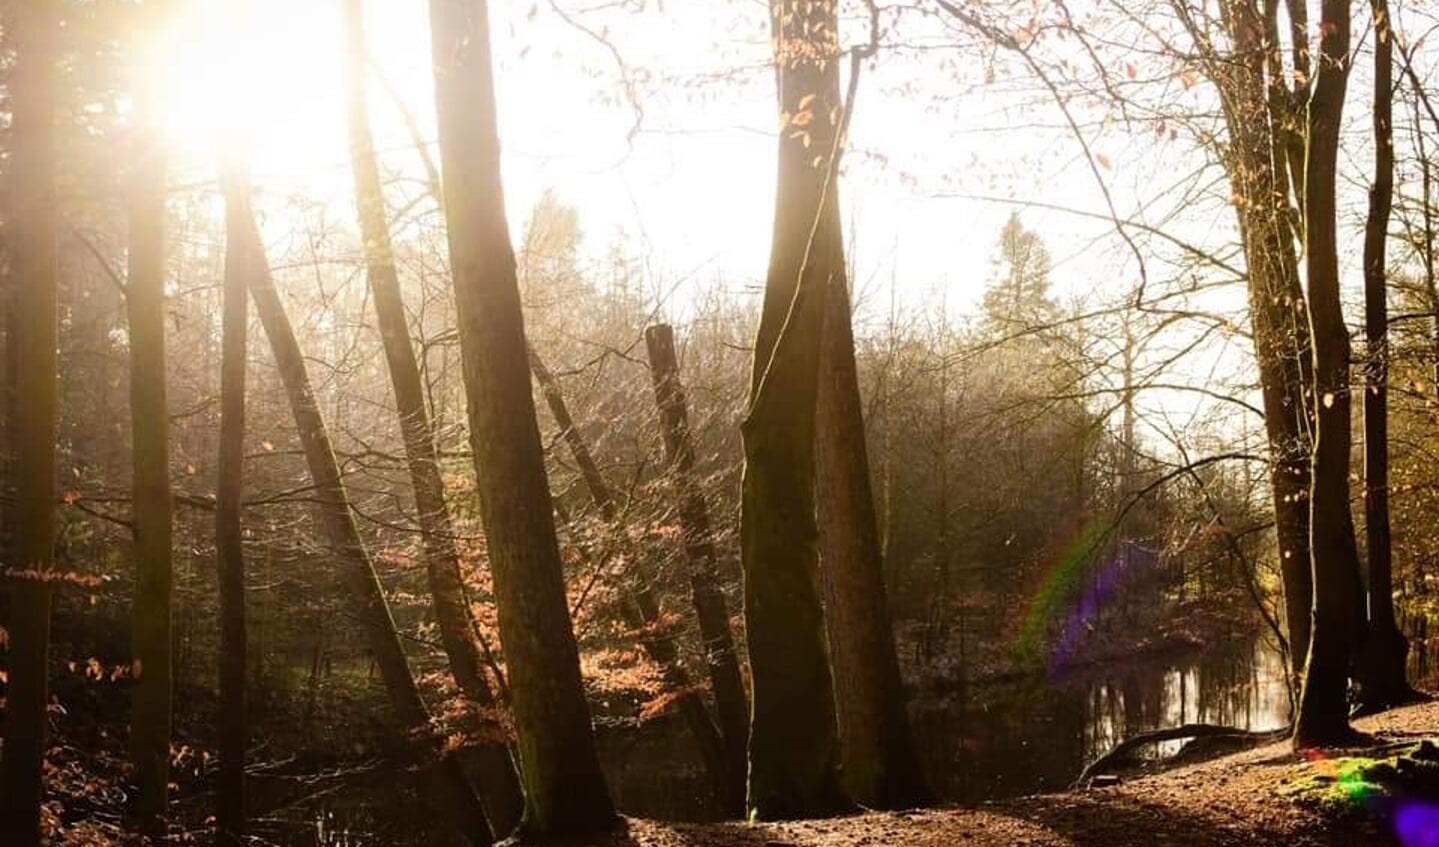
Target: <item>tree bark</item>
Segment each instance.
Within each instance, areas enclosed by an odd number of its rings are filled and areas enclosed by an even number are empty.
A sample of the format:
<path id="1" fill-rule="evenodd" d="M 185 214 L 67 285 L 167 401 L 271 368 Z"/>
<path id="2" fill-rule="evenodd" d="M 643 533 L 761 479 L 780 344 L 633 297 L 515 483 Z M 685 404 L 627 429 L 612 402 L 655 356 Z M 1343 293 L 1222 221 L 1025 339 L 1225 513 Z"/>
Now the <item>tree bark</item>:
<path id="1" fill-rule="evenodd" d="M 485 674 L 483 656 L 475 635 L 455 542 L 453 524 L 446 499 L 422 379 L 409 330 L 384 207 L 384 198 L 374 148 L 365 93 L 363 9 L 359 0 L 345 0 L 349 146 L 366 267 L 395 400 L 423 540 L 426 569 L 441 638 L 453 676 L 461 692 L 477 709 L 480 736 L 472 749 L 481 800 L 494 833 L 507 834 L 518 825 L 525 801 L 497 711 L 498 707 Z"/>
<path id="2" fill-rule="evenodd" d="M 220 425 L 216 509 L 216 547 L 220 617 L 220 626 L 218 743 L 220 758 L 216 821 L 218 843 L 224 847 L 241 847 L 245 830 L 244 762 L 247 742 L 246 711 L 246 655 L 245 574 L 241 512 L 243 471 L 248 320 L 247 279 L 256 258 L 245 232 L 250 213 L 245 198 L 231 184 L 244 179 L 236 172 L 221 174 L 226 184 L 226 248 L 223 292 L 220 391 Z"/>
<path id="3" fill-rule="evenodd" d="M 130 750 L 138 791 L 135 811 L 142 828 L 162 833 L 168 795 L 172 701 L 171 622 L 172 533 L 164 291 L 166 260 L 166 162 L 160 121 L 149 95 L 138 93 L 134 109 L 136 136 L 129 200 L 129 249 L 125 299 L 129 324 L 134 548 L 136 580 L 132 614 L 133 675 Z"/>
<path id="4" fill-rule="evenodd" d="M 1297 748 L 1343 743 L 1354 736 L 1348 721 L 1347 687 L 1364 625 L 1355 612 L 1362 609 L 1358 556 L 1349 504 L 1349 464 L 1351 444 L 1350 340 L 1341 305 L 1337 254 L 1335 189 L 1339 135 L 1348 71 L 1351 23 L 1348 0 L 1323 0 L 1320 49 L 1310 103 L 1305 178 L 1305 221 L 1310 328 L 1313 342 L 1315 439 L 1313 451 L 1310 524 L 1314 595 L 1313 630 L 1293 739 Z"/>
<path id="5" fill-rule="evenodd" d="M 482 0 L 429 0 L 444 199 L 473 457 L 495 588 L 500 633 L 508 663 L 509 685 L 526 799 L 521 830 L 537 836 L 592 833 L 613 828 L 618 822 L 600 766 L 580 673 L 578 652 L 570 618 L 528 368 L 524 326 L 513 251 L 505 215 L 487 3 Z"/>
<path id="6" fill-rule="evenodd" d="M 16 367 L 19 317 L 18 282 L 13 275 L 7 243 L 0 234 L 0 315 L 0 333 L 4 334 L 3 344 L 0 348 L 0 572 L 9 567 L 11 563 L 16 496 L 14 481 L 16 471 L 13 445 L 17 410 Z M 9 590 L 0 590 L 0 627 L 7 627 L 9 619 L 10 595 Z M 6 221 L 10 219 L 9 208 L 0 205 L 0 214 Z"/>
<path id="7" fill-rule="evenodd" d="M 851 798 L 865 807 L 894 809 L 915 807 L 934 800 L 915 754 L 888 607 L 879 537 L 871 486 L 851 324 L 851 304 L 844 273 L 838 270 L 829 281 L 818 394 L 816 453 L 821 562 L 830 653 L 834 671 L 843 786 Z M 827 236 L 839 245 L 841 232 Z"/>
<path id="8" fill-rule="evenodd" d="M 1365 643 L 1367 658 L 1361 666 L 1361 706 L 1367 710 L 1380 710 L 1415 700 L 1418 695 L 1408 683 L 1406 669 L 1409 646 L 1396 621 L 1393 598 L 1392 547 L 1389 500 L 1388 421 L 1388 375 L 1389 365 L 1386 246 L 1393 196 L 1394 152 L 1392 118 L 1393 96 L 1393 33 L 1387 0 L 1372 0 L 1375 25 L 1373 126 L 1375 147 L 1375 174 L 1370 189 L 1364 241 L 1365 324 L 1368 353 L 1365 370 L 1366 389 L 1363 403 L 1366 540 L 1368 563 L 1368 627 Z"/>
<path id="9" fill-rule="evenodd" d="M 725 747 L 727 766 L 740 784 L 739 799 L 742 806 L 748 730 L 748 701 L 731 630 L 729 610 L 719 582 L 716 551 L 707 504 L 696 476 L 694 446 L 688 421 L 687 402 L 679 374 L 672 328 L 662 324 L 649 327 L 645 333 L 649 364 L 659 412 L 665 455 L 676 489 L 683 542 L 689 566 L 692 601 L 695 608 L 719 724 Z"/>
<path id="10" fill-rule="evenodd" d="M 818 534 L 815 512 L 815 437 L 819 366 L 826 290 L 843 268 L 840 247 L 831 236 L 839 230 L 837 205 L 831 183 L 838 115 L 838 53 L 832 0 L 776 0 L 770 5 L 781 120 L 773 240 L 754 358 L 748 414 L 742 425 L 745 459 L 741 498 L 741 548 L 745 587 L 745 617 L 752 687 L 748 804 L 753 816 L 763 819 L 808 817 L 836 812 L 847 806 L 838 777 L 839 755 L 833 689 L 820 594 Z"/>
<path id="11" fill-rule="evenodd" d="M 247 283 L 270 346 L 290 404 L 314 490 L 316 516 L 329 545 L 338 560 L 355 619 L 361 627 L 397 717 L 424 755 L 439 758 L 457 829 L 473 844 L 484 844 L 491 831 L 482 806 L 454 756 L 445 752 L 430 723 L 430 714 L 411 673 L 381 585 L 355 520 L 332 445 L 305 367 L 303 355 L 264 258 L 263 246 L 246 198 L 236 199 L 246 213 L 243 224 L 248 258 L 255 260 L 247 266 Z"/>
<path id="12" fill-rule="evenodd" d="M 1233 42 L 1233 55 L 1215 60 L 1211 72 L 1219 89 L 1231 141 L 1226 169 L 1235 194 L 1248 278 L 1248 296 L 1270 459 L 1269 473 L 1290 650 L 1291 670 L 1297 680 L 1306 661 L 1311 628 L 1312 584 L 1309 530 L 1309 505 L 1312 410 L 1304 392 L 1312 383 L 1312 347 L 1293 236 L 1296 213 L 1289 200 L 1290 182 L 1285 167 L 1293 148 L 1289 108 L 1272 102 L 1283 83 L 1265 77 L 1269 53 L 1262 38 L 1267 25 L 1248 0 L 1225 3 L 1225 25 Z M 1295 190 L 1302 180 L 1302 171 L 1296 171 Z"/>
<path id="13" fill-rule="evenodd" d="M 0 804 L 0 829 L 15 847 L 37 847 L 41 842 L 42 775 L 48 717 L 48 664 L 56 490 L 57 302 L 58 275 L 57 242 L 58 211 L 55 184 L 55 151 L 57 4 L 48 0 L 34 0 L 14 8 L 16 59 L 9 78 L 11 99 L 11 158 L 9 171 L 13 184 L 13 208 L 25 210 L 9 221 L 16 314 L 14 353 L 16 404 L 13 426 L 15 485 L 13 560 L 8 563 L 11 603 L 9 622 L 9 680 Z"/>

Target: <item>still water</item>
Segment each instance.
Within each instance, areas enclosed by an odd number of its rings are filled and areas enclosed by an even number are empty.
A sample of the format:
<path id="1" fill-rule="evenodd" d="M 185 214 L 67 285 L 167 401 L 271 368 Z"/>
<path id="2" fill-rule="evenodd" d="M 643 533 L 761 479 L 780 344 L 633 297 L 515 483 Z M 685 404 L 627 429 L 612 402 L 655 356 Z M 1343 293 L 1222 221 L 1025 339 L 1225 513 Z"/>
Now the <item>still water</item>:
<path id="1" fill-rule="evenodd" d="M 1128 736 L 1144 731 L 1196 722 L 1215 723 L 1255 730 L 1274 729 L 1288 724 L 1290 707 L 1282 657 L 1260 642 L 1183 657 L 1129 661 L 1061 675 L 1021 676 L 920 696 L 911 709 L 921 759 L 934 787 L 946 800 L 964 803 L 1067 788 L 1085 764 Z M 391 775 L 365 780 L 269 816 L 269 842 L 300 847 L 368 847 L 372 845 L 447 845 L 455 842 L 440 809 L 428 807 L 435 793 L 400 788 L 415 781 L 412 775 Z M 615 801 L 626 814 L 659 819 L 706 820 L 718 816 L 689 738 L 680 722 L 662 718 L 645 724 L 600 727 L 597 738 Z M 1161 752 L 1174 753 L 1179 741 Z"/>
<path id="2" fill-rule="evenodd" d="M 1258 731 L 1280 728 L 1289 723 L 1290 705 L 1282 655 L 1257 642 L 1238 649 L 1218 650 L 1176 659 L 1137 661 L 1072 673 L 1061 677 L 1032 677 L 970 688 L 968 697 L 920 700 L 914 713 L 919 752 L 935 788 L 948 800 L 971 802 L 1067 788 L 1085 765 L 1126 738 L 1142 732 L 1190 723 L 1211 723 Z M 1173 754 L 1183 742 L 1160 744 L 1160 753 Z"/>

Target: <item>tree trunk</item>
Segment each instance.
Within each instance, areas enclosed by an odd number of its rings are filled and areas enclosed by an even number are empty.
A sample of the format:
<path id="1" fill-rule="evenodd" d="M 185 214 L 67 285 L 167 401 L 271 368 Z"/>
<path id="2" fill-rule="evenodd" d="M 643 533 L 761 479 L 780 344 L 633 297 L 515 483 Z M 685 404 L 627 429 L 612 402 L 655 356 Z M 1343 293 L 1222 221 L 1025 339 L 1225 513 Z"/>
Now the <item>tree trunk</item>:
<path id="1" fill-rule="evenodd" d="M 257 259 L 246 233 L 250 214 L 247 202 L 231 183 L 243 179 L 236 173 L 226 173 L 226 248 L 224 278 L 220 391 L 220 425 L 216 509 L 216 547 L 221 631 L 219 662 L 220 701 L 218 727 L 220 767 L 217 797 L 217 840 L 221 847 L 241 847 L 245 829 L 244 761 L 247 742 L 246 711 L 246 655 L 245 574 L 241 512 L 244 443 L 248 318 L 247 279 Z"/>
<path id="2" fill-rule="evenodd" d="M 266 334 L 291 407 L 314 490 L 317 519 L 340 565 L 355 619 L 362 628 L 391 703 L 408 736 L 417 740 L 424 755 L 440 759 L 446 787 L 450 790 L 456 826 L 472 844 L 484 844 L 491 831 L 479 799 L 453 756 L 443 751 L 442 740 L 435 735 L 428 710 L 408 666 L 400 638 L 367 549 L 357 527 L 323 417 L 318 406 L 292 326 L 271 277 L 260 238 L 246 199 L 238 199 L 247 212 L 243 225 L 248 257 L 255 260 L 247 269 L 248 286 Z"/>
<path id="3" fill-rule="evenodd" d="M 133 674 L 130 753 L 138 789 L 135 812 L 143 828 L 163 833 L 168 791 L 172 702 L 171 619 L 172 536 L 164 294 L 166 258 L 166 167 L 161 125 L 149 96 L 141 92 L 135 103 L 136 148 L 133 153 L 129 206 L 129 247 L 126 293 L 130 349 L 130 397 L 132 428 L 134 557 L 137 576 L 132 611 Z"/>
<path id="4" fill-rule="evenodd" d="M 475 635 L 442 479 L 420 371 L 409 330 L 384 207 L 384 198 L 370 128 L 365 92 L 363 14 L 360 0 L 345 0 L 349 142 L 359 220 L 366 257 L 367 272 L 393 389 L 424 546 L 426 569 L 439 629 L 451 671 L 461 692 L 477 709 L 480 736 L 473 747 L 473 760 L 487 817 L 496 834 L 508 834 L 518 825 L 523 809 L 523 796 L 484 667 L 484 660 Z"/>
<path id="5" fill-rule="evenodd" d="M 1417 695 L 1407 682 L 1406 667 L 1409 646 L 1395 619 L 1392 570 L 1392 546 L 1389 504 L 1388 422 L 1388 374 L 1389 366 L 1386 243 L 1393 198 L 1394 155 L 1392 117 L 1393 95 L 1393 33 L 1387 0 L 1373 0 L 1375 28 L 1373 117 L 1375 149 L 1375 175 L 1370 190 L 1364 242 L 1365 323 L 1368 352 L 1365 371 L 1366 390 L 1363 403 L 1366 535 L 1368 562 L 1368 627 L 1365 644 L 1368 658 L 1362 663 L 1361 684 L 1362 706 L 1367 710 L 1380 710 L 1414 700 Z"/>
<path id="6" fill-rule="evenodd" d="M 1307 258 L 1307 282 L 1314 367 L 1314 409 L 1316 428 L 1312 465 L 1311 510 L 1311 548 L 1314 594 L 1313 630 L 1293 739 L 1298 748 L 1342 743 L 1354 737 L 1348 722 L 1347 686 L 1364 624 L 1355 613 L 1361 593 L 1358 556 L 1349 504 L 1349 464 L 1351 443 L 1350 342 L 1342 311 L 1337 253 L 1335 191 L 1339 134 L 1348 72 L 1350 37 L 1349 0 L 1323 0 L 1322 11 L 1323 28 L 1313 93 L 1310 101 L 1305 182 L 1305 223 Z"/>
<path id="7" fill-rule="evenodd" d="M 719 582 L 716 551 L 707 504 L 696 477 L 694 447 L 689 425 L 685 392 L 679 376 L 672 329 L 664 324 L 648 327 L 645 333 L 649 364 L 659 412 L 666 461 L 671 467 L 679 505 L 679 516 L 685 552 L 689 562 L 689 579 L 720 729 L 724 740 L 728 768 L 740 784 L 739 799 L 743 805 L 743 776 L 746 770 L 746 748 L 748 732 L 748 702 L 730 625 L 730 614 Z"/>
<path id="8" fill-rule="evenodd" d="M 429 0 L 446 217 L 473 457 L 495 588 L 500 633 L 508 663 L 510 692 L 526 798 L 522 830 L 538 836 L 591 833 L 613 828 L 618 822 L 599 764 L 568 606 L 530 380 L 515 262 L 505 215 L 487 4 L 482 0 Z"/>
<path id="9" fill-rule="evenodd" d="M 623 609 L 629 625 L 641 634 L 640 642 L 648 657 L 661 667 L 668 689 L 678 692 L 677 707 L 699 749 L 717 800 L 726 814 L 740 817 L 743 813 L 743 766 L 734 771 L 726 758 L 723 738 L 680 661 L 680 655 L 672 636 L 659 630 L 660 612 L 658 601 L 647 586 L 627 586 Z M 531 346 L 528 353 L 531 370 L 596 506 L 612 532 L 621 531 L 619 511 L 612 490 L 604 478 L 583 435 L 576 426 L 558 382 Z"/>
<path id="10" fill-rule="evenodd" d="M 893 809 L 914 807 L 934 800 L 915 755 L 887 600 L 879 538 L 871 486 L 851 324 L 851 303 L 843 272 L 836 272 L 829 281 L 818 394 L 816 453 L 821 560 L 830 653 L 834 671 L 843 786 L 851 798 L 865 807 Z M 841 233 L 833 232 L 827 237 L 841 244 Z"/>
<path id="11" fill-rule="evenodd" d="M 1286 129 L 1287 108 L 1271 104 L 1274 81 L 1266 85 L 1265 21 L 1259 18 L 1250 2 L 1225 3 L 1225 24 L 1233 41 L 1233 55 L 1216 61 L 1212 73 L 1219 88 L 1231 141 L 1226 168 L 1234 191 L 1247 268 L 1249 304 L 1270 458 L 1269 474 L 1290 647 L 1291 671 L 1298 679 L 1308 653 L 1313 588 L 1310 565 L 1309 504 L 1312 409 L 1304 392 L 1312 383 L 1312 349 L 1293 236 L 1294 211 L 1288 198 L 1290 182 L 1285 169 L 1293 133 Z"/>
<path id="12" fill-rule="evenodd" d="M 819 583 L 815 488 L 816 403 L 826 290 L 842 269 L 841 247 L 831 236 L 839 230 L 837 206 L 831 180 L 839 102 L 834 3 L 829 0 L 774 0 L 771 13 L 781 119 L 773 238 L 760 324 L 756 339 L 749 408 L 742 426 L 745 457 L 741 499 L 741 548 L 745 587 L 745 617 L 752 687 L 748 804 L 752 815 L 764 819 L 808 817 L 840 811 L 847 805 L 839 781 L 837 727 Z"/>
<path id="13" fill-rule="evenodd" d="M 56 107 L 57 3 L 35 0 L 13 8 L 17 57 L 10 74 L 12 208 L 25 210 L 9 221 L 16 315 L 14 353 L 16 404 L 13 431 L 15 486 L 13 560 L 8 563 L 11 603 L 9 622 L 9 685 L 4 727 L 3 779 L 0 783 L 0 830 L 15 847 L 37 847 L 41 843 L 40 810 L 43 797 L 42 774 L 48 716 L 48 669 L 51 592 L 47 579 L 53 564 L 56 486 L 57 306 L 57 212 L 54 129 Z"/>
<path id="14" fill-rule="evenodd" d="M 7 252 L 4 243 L 0 240 L 0 315 L 0 331 L 4 336 L 0 351 L 0 570 L 8 568 L 12 559 L 12 541 L 16 490 L 13 484 L 15 469 L 12 445 L 16 412 L 15 370 L 14 366 L 18 302 L 17 289 L 14 278 L 9 272 Z M 9 622 L 10 593 L 7 586 L 0 585 L 0 628 L 5 628 Z M 0 215 L 9 220 L 5 210 L 0 209 Z"/>

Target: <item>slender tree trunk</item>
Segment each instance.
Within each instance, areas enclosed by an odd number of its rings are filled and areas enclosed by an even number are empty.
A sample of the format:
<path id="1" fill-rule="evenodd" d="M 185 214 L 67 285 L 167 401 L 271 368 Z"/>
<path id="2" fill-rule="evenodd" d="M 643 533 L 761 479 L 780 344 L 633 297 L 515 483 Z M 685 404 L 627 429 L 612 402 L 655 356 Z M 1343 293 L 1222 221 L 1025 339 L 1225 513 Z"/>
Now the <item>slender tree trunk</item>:
<path id="1" fill-rule="evenodd" d="M 1372 0 L 1375 28 L 1373 117 L 1375 149 L 1375 175 L 1370 190 L 1364 242 L 1365 321 L 1368 350 L 1363 409 L 1364 435 L 1366 542 L 1368 561 L 1368 627 L 1366 638 L 1367 659 L 1362 663 L 1362 704 L 1365 709 L 1378 710 L 1414 700 L 1418 694 L 1408 684 L 1406 669 L 1409 646 L 1396 621 L 1393 598 L 1392 547 L 1389 502 L 1388 422 L 1388 379 L 1389 363 L 1386 246 L 1393 195 L 1394 152 L 1392 118 L 1393 96 L 1393 33 L 1387 0 Z"/>
<path id="2" fill-rule="evenodd" d="M 839 811 L 847 806 L 838 777 L 839 754 L 834 701 L 819 583 L 814 450 L 819 369 L 826 290 L 843 268 L 842 251 L 831 235 L 839 231 L 838 208 L 831 185 L 838 116 L 838 52 L 831 0 L 776 0 L 770 5 L 780 116 L 775 218 L 769 269 L 755 349 L 748 414 L 742 425 L 745 457 L 741 501 L 741 547 L 745 587 L 745 617 L 752 687 L 748 804 L 752 815 L 764 819 L 806 817 Z"/>
<path id="3" fill-rule="evenodd" d="M 1270 481 L 1293 675 L 1300 676 L 1308 653 L 1313 588 L 1310 564 L 1309 505 L 1312 408 L 1304 392 L 1312 383 L 1312 349 L 1293 236 L 1297 214 L 1289 202 L 1290 179 L 1285 167 L 1293 151 L 1293 119 L 1282 82 L 1266 81 L 1266 69 L 1272 57 L 1261 36 L 1276 24 L 1260 19 L 1251 3 L 1238 0 L 1225 4 L 1225 25 L 1233 40 L 1233 55 L 1216 61 L 1211 72 L 1220 92 L 1231 141 L 1226 167 L 1235 196 L 1247 266 L 1249 303 L 1270 459 Z M 1302 170 L 1295 171 L 1294 189 L 1302 184 Z M 1273 14 L 1274 3 L 1269 1 L 1266 14 Z"/>
<path id="4" fill-rule="evenodd" d="M 723 737 L 680 661 L 680 655 L 673 638 L 659 629 L 660 609 L 657 598 L 647 586 L 628 586 L 623 608 L 629 625 L 641 633 L 641 645 L 649 658 L 661 668 L 668 688 L 679 693 L 677 707 L 699 749 L 717 800 L 726 814 L 737 816 L 743 815 L 743 766 L 734 771 L 726 758 Z M 604 478 L 583 435 L 576 425 L 557 380 L 531 346 L 528 353 L 531 370 L 596 506 L 612 532 L 621 531 L 619 511 L 613 492 Z"/>
<path id="5" fill-rule="evenodd" d="M 3 346 L 0 350 L 0 580 L 15 560 L 13 550 L 17 490 L 14 483 L 17 470 L 14 446 L 18 409 L 17 372 L 19 312 L 20 308 L 18 279 L 14 275 L 11 252 L 3 232 L 0 232 L 0 333 L 4 334 Z M 8 626 L 11 595 L 8 584 L 0 583 L 0 628 Z M 0 219 L 12 220 L 11 213 L 4 196 L 0 194 Z"/>
<path id="6" fill-rule="evenodd" d="M 844 274 L 836 273 L 829 281 L 817 411 L 816 462 L 822 573 L 831 660 L 833 664 L 840 744 L 842 784 L 851 798 L 865 807 L 896 809 L 923 805 L 933 799 L 915 755 L 887 600 L 879 536 L 872 493 L 851 325 L 851 304 Z M 840 232 L 827 236 L 840 244 Z"/>
<path id="7" fill-rule="evenodd" d="M 587 490 L 606 524 L 614 524 L 619 517 L 615 499 L 569 409 L 557 380 L 532 346 L 527 345 L 527 360 L 531 371 L 563 440 L 575 461 Z"/>
<path id="8" fill-rule="evenodd" d="M 25 210 L 9 221 L 16 316 L 14 353 L 16 403 L 13 434 L 15 482 L 13 557 L 10 563 L 9 684 L 4 727 L 3 771 L 0 775 L 0 830 L 14 847 L 37 847 L 41 842 L 42 775 L 48 716 L 48 670 L 51 593 L 47 578 L 52 568 L 56 494 L 57 298 L 58 268 L 56 238 L 58 215 L 55 182 L 55 149 L 57 5 L 49 0 L 32 0 L 14 8 L 16 59 L 10 72 L 11 138 L 10 176 L 13 181 L 13 208 Z"/>
<path id="9" fill-rule="evenodd" d="M 220 768 L 217 798 L 217 840 L 221 847 L 241 847 L 245 830 L 244 760 L 247 743 L 246 710 L 246 640 L 245 573 L 241 513 L 244 443 L 248 317 L 247 278 L 257 258 L 247 237 L 248 203 L 233 186 L 226 185 L 226 236 L 220 377 L 220 423 L 216 513 L 216 546 L 221 629 L 219 663 L 220 702 L 218 728 Z M 228 182 L 237 182 L 244 178 L 233 172 L 221 175 Z"/>
<path id="10" fill-rule="evenodd" d="M 510 833 L 518 825 L 524 805 L 520 784 L 497 712 L 498 707 L 485 674 L 483 656 L 474 630 L 441 474 L 421 376 L 409 330 L 384 207 L 384 198 L 370 128 L 365 92 L 363 14 L 360 0 L 345 0 L 350 154 L 369 281 L 393 389 L 423 539 L 427 574 L 441 637 L 452 673 L 461 692 L 478 710 L 481 736 L 473 748 L 473 761 L 486 814 L 496 834 Z"/>
<path id="11" fill-rule="evenodd" d="M 171 620 L 172 535 L 164 293 L 166 258 L 166 172 L 162 130 L 149 95 L 138 95 L 134 112 L 137 137 L 129 202 L 129 249 L 126 290 L 130 348 L 130 397 L 132 428 L 134 547 L 136 583 L 132 614 L 133 674 L 130 754 L 139 791 L 135 811 L 143 828 L 162 833 L 168 793 L 172 698 Z"/>
<path id="12" fill-rule="evenodd" d="M 665 455 L 676 489 L 683 542 L 688 561 L 691 591 L 726 753 L 727 768 L 739 784 L 739 802 L 743 805 L 743 781 L 746 768 L 746 748 L 748 732 L 748 702 L 730 624 L 730 614 L 719 580 L 716 550 L 708 507 L 696 476 L 694 445 L 688 419 L 687 402 L 679 374 L 672 328 L 662 324 L 649 327 L 645 333 L 649 364 L 659 412 Z"/>
<path id="13" fill-rule="evenodd" d="M 1436 278 L 1436 253 L 1435 248 L 1436 226 L 1435 217 L 1433 164 L 1426 150 L 1425 131 L 1420 126 L 1416 131 L 1416 154 L 1420 167 L 1420 200 L 1423 224 L 1420 240 L 1419 256 L 1424 270 L 1424 288 L 1431 317 L 1430 324 L 1431 388 L 1436 400 L 1439 400 L 1439 282 Z M 1415 103 L 1415 124 L 1423 122 L 1419 114 L 1420 104 Z"/>
<path id="14" fill-rule="evenodd" d="M 1350 37 L 1349 0 L 1323 0 L 1322 11 L 1323 28 L 1313 93 L 1309 106 L 1309 131 L 1305 178 L 1305 221 L 1309 310 L 1314 352 L 1314 408 L 1316 427 L 1312 466 L 1311 509 L 1311 551 L 1314 592 L 1313 630 L 1294 734 L 1297 748 L 1342 743 L 1354 737 L 1348 722 L 1347 686 L 1364 625 L 1355 613 L 1361 593 L 1358 556 L 1349 504 L 1349 465 L 1351 442 L 1350 344 L 1341 306 L 1337 252 L 1335 190 L 1339 133 L 1348 72 Z"/>
<path id="15" fill-rule="evenodd" d="M 567 601 L 530 379 L 514 256 L 505 215 L 487 3 L 482 0 L 429 0 L 444 198 L 473 456 L 494 581 L 500 633 L 508 663 L 509 685 L 526 799 L 522 830 L 540 836 L 589 833 L 611 829 L 618 821 L 599 764 Z"/>
<path id="16" fill-rule="evenodd" d="M 484 844 L 491 830 L 480 802 L 454 756 L 445 752 L 430 723 L 430 714 L 407 664 L 398 632 L 366 546 L 361 538 L 322 414 L 317 403 L 292 326 L 271 277 L 260 237 L 245 199 L 238 200 L 248 212 L 243 223 L 248 253 L 256 261 L 247 268 L 248 286 L 285 387 L 314 489 L 317 517 L 333 553 L 339 561 L 355 620 L 360 624 L 397 717 L 425 755 L 439 758 L 442 768 L 441 775 L 451 795 L 451 810 L 460 831 L 472 844 Z"/>

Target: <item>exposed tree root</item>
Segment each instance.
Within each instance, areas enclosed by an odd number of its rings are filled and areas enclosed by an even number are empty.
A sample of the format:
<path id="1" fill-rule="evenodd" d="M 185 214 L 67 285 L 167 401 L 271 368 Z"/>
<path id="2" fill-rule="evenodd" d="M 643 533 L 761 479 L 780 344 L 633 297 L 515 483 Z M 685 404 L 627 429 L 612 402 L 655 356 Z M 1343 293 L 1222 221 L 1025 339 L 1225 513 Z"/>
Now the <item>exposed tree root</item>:
<path id="1" fill-rule="evenodd" d="M 1243 742 L 1245 747 L 1254 747 L 1279 741 L 1289 736 L 1292 728 L 1288 727 L 1267 731 L 1253 731 L 1212 724 L 1186 724 L 1181 726 L 1145 732 L 1126 739 L 1085 767 L 1073 784 L 1075 788 L 1087 786 L 1094 777 L 1108 769 L 1133 761 L 1135 754 L 1145 746 L 1162 742 L 1186 739 L 1221 739 Z"/>

